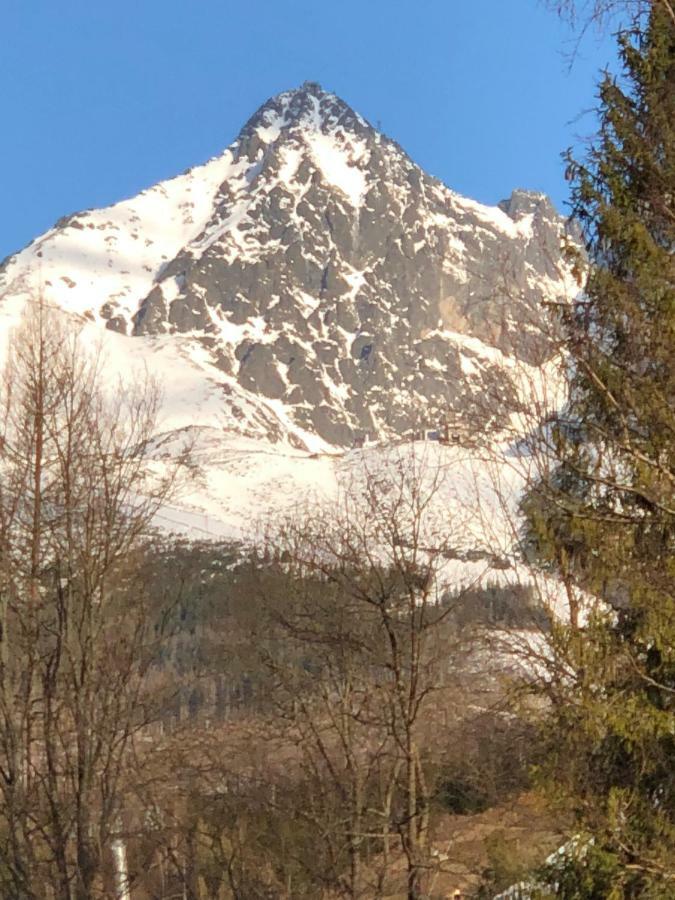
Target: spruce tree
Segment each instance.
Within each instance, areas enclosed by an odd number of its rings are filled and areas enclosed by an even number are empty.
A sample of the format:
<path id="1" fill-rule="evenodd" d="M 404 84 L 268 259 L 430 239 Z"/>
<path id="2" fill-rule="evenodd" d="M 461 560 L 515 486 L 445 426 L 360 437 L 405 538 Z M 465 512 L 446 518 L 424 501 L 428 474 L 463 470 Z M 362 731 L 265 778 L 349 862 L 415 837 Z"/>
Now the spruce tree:
<path id="1" fill-rule="evenodd" d="M 557 876 L 558 897 L 675 897 L 675 263 L 675 19 L 668 4 L 654 0 L 647 15 L 618 36 L 623 72 L 619 79 L 606 74 L 600 86 L 600 130 L 584 162 L 569 161 L 574 216 L 582 227 L 588 260 L 581 296 L 563 314 L 572 381 L 569 405 L 553 429 L 558 462 L 553 475 L 528 499 L 527 511 L 541 558 L 601 602 L 588 617 L 552 628 L 552 676 L 547 683 L 551 712 L 547 723 L 549 780 L 575 813 L 580 840 L 572 870 Z"/>

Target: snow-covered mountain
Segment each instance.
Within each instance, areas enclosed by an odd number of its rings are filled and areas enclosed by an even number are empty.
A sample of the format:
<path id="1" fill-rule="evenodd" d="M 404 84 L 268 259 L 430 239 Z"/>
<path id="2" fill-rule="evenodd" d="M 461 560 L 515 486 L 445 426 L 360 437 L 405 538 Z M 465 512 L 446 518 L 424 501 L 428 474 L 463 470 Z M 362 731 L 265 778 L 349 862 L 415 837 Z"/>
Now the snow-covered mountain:
<path id="1" fill-rule="evenodd" d="M 0 293 L 14 295 L 44 293 L 46 299 L 131 337 L 188 336 L 200 345 L 199 358 L 222 389 L 222 415 L 238 433 L 316 447 L 316 436 L 329 445 L 347 447 L 363 433 L 392 437 L 422 426 L 434 427 L 449 414 L 470 416 L 473 398 L 497 393 L 503 401 L 495 416 L 512 409 L 517 397 L 500 364 L 504 353 L 529 365 L 539 365 L 549 354 L 541 301 L 558 299 L 569 291 L 559 252 L 564 223 L 544 196 L 516 190 L 500 207 L 489 208 L 461 197 L 421 171 L 394 142 L 383 136 L 338 98 L 311 82 L 267 102 L 245 126 L 236 141 L 219 157 L 112 207 L 71 215 L 3 265 Z"/>
<path id="2" fill-rule="evenodd" d="M 532 385 L 541 385 L 555 355 L 545 305 L 568 297 L 575 288 L 560 253 L 566 225 L 545 196 L 518 190 L 495 208 L 462 197 L 422 171 L 395 142 L 381 134 L 340 99 L 311 82 L 267 101 L 224 154 L 114 206 L 67 216 L 0 267 L 0 314 L 7 325 L 25 302 L 39 296 L 84 320 L 87 335 L 106 332 L 111 371 L 127 371 L 132 363 L 145 364 L 164 385 L 164 446 L 169 449 L 185 428 L 198 433 L 203 475 L 177 518 L 184 526 L 194 510 L 209 516 L 204 531 L 242 531 L 242 522 L 276 495 L 295 500 L 308 484 L 324 485 L 341 465 L 338 454 L 369 437 L 390 445 L 423 429 L 468 428 L 490 440 L 531 400 Z M 310 458 L 317 453 L 333 454 L 333 460 Z"/>

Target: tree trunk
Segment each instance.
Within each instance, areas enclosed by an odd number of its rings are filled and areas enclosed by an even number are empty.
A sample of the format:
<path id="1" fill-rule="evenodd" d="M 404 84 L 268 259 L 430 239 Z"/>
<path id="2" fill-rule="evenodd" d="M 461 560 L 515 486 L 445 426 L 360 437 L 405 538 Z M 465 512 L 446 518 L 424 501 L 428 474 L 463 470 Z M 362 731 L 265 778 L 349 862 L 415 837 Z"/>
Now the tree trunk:
<path id="1" fill-rule="evenodd" d="M 121 837 L 117 837 L 113 839 L 111 847 L 113 860 L 115 891 L 115 900 L 131 900 L 131 894 L 129 888 L 129 882 L 127 854 L 125 841 Z"/>

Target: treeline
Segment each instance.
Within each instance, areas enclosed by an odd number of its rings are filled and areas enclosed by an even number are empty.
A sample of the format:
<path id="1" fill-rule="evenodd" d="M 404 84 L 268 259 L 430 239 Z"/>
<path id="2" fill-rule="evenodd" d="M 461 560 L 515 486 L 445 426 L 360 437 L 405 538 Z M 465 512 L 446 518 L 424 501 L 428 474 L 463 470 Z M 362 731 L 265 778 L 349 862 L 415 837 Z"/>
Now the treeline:
<path id="1" fill-rule="evenodd" d="M 487 636 L 501 624 L 538 630 L 544 618 L 529 589 L 520 586 L 444 593 L 441 570 L 459 536 L 449 529 L 428 546 L 428 507 L 438 488 L 438 473 L 421 467 L 365 473 L 358 490 L 346 492 L 337 506 L 279 525 L 259 552 L 186 543 L 160 555 L 161 576 L 171 586 L 181 583 L 181 597 L 174 614 L 177 628 L 165 647 L 163 663 L 176 677 L 178 704 L 162 727 L 181 767 L 169 780 L 172 797 L 179 783 L 188 793 L 182 820 L 173 812 L 176 835 L 182 834 L 181 859 L 190 859 L 190 883 L 194 896 L 309 896 L 423 896 L 453 872 L 447 858 L 439 860 L 434 840 L 437 825 L 448 813 L 469 814 L 488 808 L 526 788 L 534 755 L 531 724 L 507 709 L 503 684 L 508 665 L 494 656 Z"/>

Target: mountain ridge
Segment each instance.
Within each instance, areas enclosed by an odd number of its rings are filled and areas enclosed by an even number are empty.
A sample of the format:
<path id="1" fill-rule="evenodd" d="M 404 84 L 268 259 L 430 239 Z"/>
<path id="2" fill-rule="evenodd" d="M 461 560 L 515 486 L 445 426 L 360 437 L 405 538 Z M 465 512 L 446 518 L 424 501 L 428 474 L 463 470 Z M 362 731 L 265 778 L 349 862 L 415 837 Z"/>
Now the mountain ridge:
<path id="1" fill-rule="evenodd" d="M 312 81 L 298 88 L 272 97 L 247 121 L 236 140 L 220 156 L 113 206 L 72 215 L 5 262 L 0 270 L 0 294 L 18 300 L 41 293 L 51 302 L 131 339 L 130 355 L 140 340 L 154 342 L 173 334 L 177 345 L 189 345 L 221 393 L 226 427 L 242 435 L 305 446 L 347 447 L 367 437 L 401 437 L 423 427 L 468 417 L 473 403 L 482 405 L 472 416 L 499 429 L 519 403 L 518 387 L 505 370 L 504 359 L 537 371 L 553 354 L 543 307 L 570 292 L 570 280 L 559 250 L 566 225 L 544 195 L 517 190 L 497 207 L 486 207 L 458 195 L 421 170 L 395 142 L 381 134 L 347 104 Z M 485 413 L 485 396 L 502 398 Z"/>

